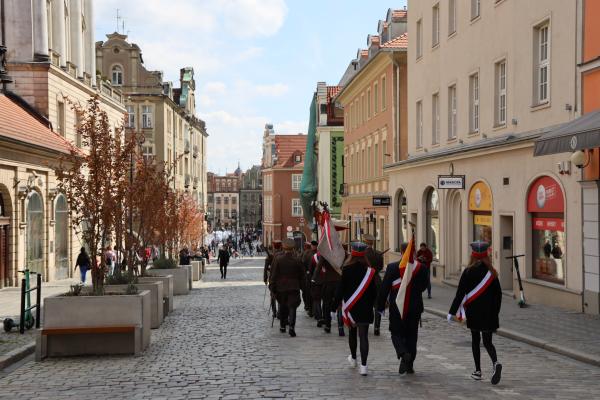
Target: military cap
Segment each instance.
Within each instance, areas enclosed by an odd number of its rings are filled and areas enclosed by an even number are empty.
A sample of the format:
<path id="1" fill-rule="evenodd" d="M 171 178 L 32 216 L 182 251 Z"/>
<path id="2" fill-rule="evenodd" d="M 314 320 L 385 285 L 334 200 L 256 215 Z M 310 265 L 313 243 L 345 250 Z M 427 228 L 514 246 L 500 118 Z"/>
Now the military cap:
<path id="1" fill-rule="evenodd" d="M 309 243 L 313 246 L 318 246 L 318 242 L 315 240 L 314 240 Z"/>
<path id="2" fill-rule="evenodd" d="M 369 234 L 363 234 L 362 237 L 363 241 L 368 242 L 373 242 L 375 241 L 375 237 L 373 235 Z"/>
<path id="3" fill-rule="evenodd" d="M 295 241 L 292 239 L 284 239 L 282 243 L 283 249 L 288 250 L 294 249 L 295 247 Z"/>
<path id="4" fill-rule="evenodd" d="M 472 251 L 472 256 L 476 258 L 482 258 L 488 256 L 487 252 L 490 246 L 489 243 L 482 241 L 475 241 L 470 244 Z"/>
<path id="5" fill-rule="evenodd" d="M 368 246 L 365 243 L 361 242 L 355 242 L 351 243 L 351 255 L 353 256 L 360 257 L 365 256 L 365 253 Z"/>

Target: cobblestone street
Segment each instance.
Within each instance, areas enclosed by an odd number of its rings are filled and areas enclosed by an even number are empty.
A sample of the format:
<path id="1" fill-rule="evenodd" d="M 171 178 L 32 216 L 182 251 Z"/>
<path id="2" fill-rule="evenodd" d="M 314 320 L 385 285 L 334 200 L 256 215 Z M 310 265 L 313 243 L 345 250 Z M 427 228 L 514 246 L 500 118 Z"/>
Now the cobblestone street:
<path id="1" fill-rule="evenodd" d="M 503 381 L 494 388 L 489 382 L 490 367 L 486 352 L 482 352 L 485 381 L 475 382 L 468 378 L 473 369 L 469 336 L 463 327 L 424 313 L 415 376 L 398 376 L 398 364 L 385 328 L 381 337 L 370 336 L 369 376 L 362 377 L 347 365 L 347 339 L 325 334 L 299 309 L 296 339 L 279 333 L 277 327 L 271 328 L 262 279 L 262 258 L 232 261 L 227 281 L 222 281 L 214 264 L 209 266 L 203 282 L 197 282 L 190 295 L 176 297 L 174 311 L 159 329 L 153 331 L 151 347 L 140 357 L 118 357 L 51 359 L 38 363 L 29 361 L 0 379 L 0 399 L 207 399 L 287 398 L 300 399 L 337 398 L 362 399 L 371 398 L 444 399 L 485 398 L 591 399 L 600 394 L 600 369 L 524 344 L 499 337 L 495 338 L 500 359 L 504 366 Z M 381 325 L 387 329 L 387 319 Z"/>

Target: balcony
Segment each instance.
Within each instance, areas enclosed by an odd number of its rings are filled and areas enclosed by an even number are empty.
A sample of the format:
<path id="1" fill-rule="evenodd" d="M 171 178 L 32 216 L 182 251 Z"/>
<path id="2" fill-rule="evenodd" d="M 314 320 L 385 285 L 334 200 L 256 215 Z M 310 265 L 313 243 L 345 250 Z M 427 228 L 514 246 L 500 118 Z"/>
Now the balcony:
<path id="1" fill-rule="evenodd" d="M 190 143 L 188 139 L 187 138 L 184 142 L 184 152 L 185 154 L 189 154 L 190 152 Z"/>
<path id="2" fill-rule="evenodd" d="M 186 174 L 184 180 L 184 185 L 186 189 L 189 188 L 190 184 L 191 184 L 191 180 L 192 180 L 190 175 L 188 174 Z"/>
<path id="3" fill-rule="evenodd" d="M 348 184 L 346 183 L 342 183 L 340 186 L 339 193 L 342 197 L 346 197 L 349 195 L 349 191 Z"/>
<path id="4" fill-rule="evenodd" d="M 198 145 L 194 145 L 193 148 L 193 157 L 196 158 L 198 157 L 199 149 L 198 150 Z"/>

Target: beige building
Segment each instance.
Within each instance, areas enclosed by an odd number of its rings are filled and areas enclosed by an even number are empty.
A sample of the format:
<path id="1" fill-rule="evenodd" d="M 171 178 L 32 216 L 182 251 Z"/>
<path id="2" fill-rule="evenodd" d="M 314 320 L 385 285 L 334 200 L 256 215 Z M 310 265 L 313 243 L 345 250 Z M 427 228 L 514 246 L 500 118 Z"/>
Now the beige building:
<path id="1" fill-rule="evenodd" d="M 164 82 L 162 72 L 147 70 L 143 62 L 141 49 L 135 44 L 127 42 L 127 36 L 116 33 L 107 35 L 108 41 L 96 43 L 97 68 L 105 79 L 109 79 L 114 87 L 119 87 L 126 97 L 127 119 L 126 126 L 130 129 L 143 133 L 145 139 L 142 148 L 145 156 L 155 158 L 157 162 L 166 162 L 170 164 L 177 160 L 175 188 L 189 193 L 202 210 L 206 210 L 207 192 L 206 150 L 207 135 L 205 123 L 196 116 L 194 70 L 189 67 L 180 69 L 179 88 L 174 88 L 172 82 Z"/>
<path id="2" fill-rule="evenodd" d="M 17 96 L 10 97 L 51 131 L 43 133 L 42 129 L 25 132 L 34 141 L 57 134 L 65 140 L 77 145 L 81 144 L 76 132 L 78 117 L 68 102 L 84 105 L 91 96 L 98 95 L 103 110 L 107 112 L 111 123 L 116 126 L 122 123 L 125 112 L 121 92 L 112 88 L 109 82 L 97 79 L 94 53 L 92 0 L 69 0 L 33 1 L 5 0 L 4 18 L 0 23 L 5 34 L 2 41 L 7 48 L 6 59 L 8 73 L 13 80 L 3 88 Z M 1 286 L 18 284 L 18 269 L 25 267 L 43 274 L 45 281 L 70 277 L 81 242 L 71 228 L 65 197 L 58 192 L 56 178 L 52 167 L 59 154 L 46 148 L 37 150 L 27 141 L 21 140 L 22 144 L 17 151 L 5 141 L 0 145 L 0 187 L 3 216 L 0 223 L 4 232 L 0 245 L 0 269 L 4 270 Z M 23 150 L 28 145 L 32 151 Z"/>
<path id="3" fill-rule="evenodd" d="M 462 269 L 468 264 L 470 253 L 468 243 L 477 239 L 491 242 L 490 256 L 498 271 L 503 290 L 519 292 L 510 256 L 524 254 L 519 260 L 526 297 L 531 301 L 582 311 L 581 199 L 577 176 L 571 173 L 567 157 L 561 155 L 533 158 L 534 141 L 544 132 L 575 117 L 577 108 L 576 83 L 576 6 L 563 0 L 498 1 L 410 0 L 409 5 L 408 33 L 412 43 L 408 52 L 408 158 L 385 167 L 393 200 L 389 233 L 393 248 L 406 236 L 408 220 L 416 224 L 417 240 L 427 242 L 434 253 L 434 279 L 456 282 Z"/>

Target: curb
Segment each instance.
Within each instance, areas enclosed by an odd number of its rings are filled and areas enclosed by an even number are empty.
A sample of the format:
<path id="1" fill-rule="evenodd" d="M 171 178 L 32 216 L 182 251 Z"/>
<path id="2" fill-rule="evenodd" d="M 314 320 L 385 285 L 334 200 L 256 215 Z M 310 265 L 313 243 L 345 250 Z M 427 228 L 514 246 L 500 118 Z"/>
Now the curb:
<path id="1" fill-rule="evenodd" d="M 1 356 L 0 357 L 0 371 L 16 363 L 31 354 L 35 353 L 35 341 L 28 344 L 13 350 Z"/>
<path id="2" fill-rule="evenodd" d="M 600 357 L 592 355 L 576 350 L 572 349 L 525 334 L 513 330 L 502 328 L 498 328 L 497 333 L 498 335 L 536 347 L 558 354 L 562 355 L 581 362 L 595 366 L 600 367 Z M 425 307 L 425 311 L 429 313 L 444 318 L 448 317 L 446 312 L 430 307 Z"/>

